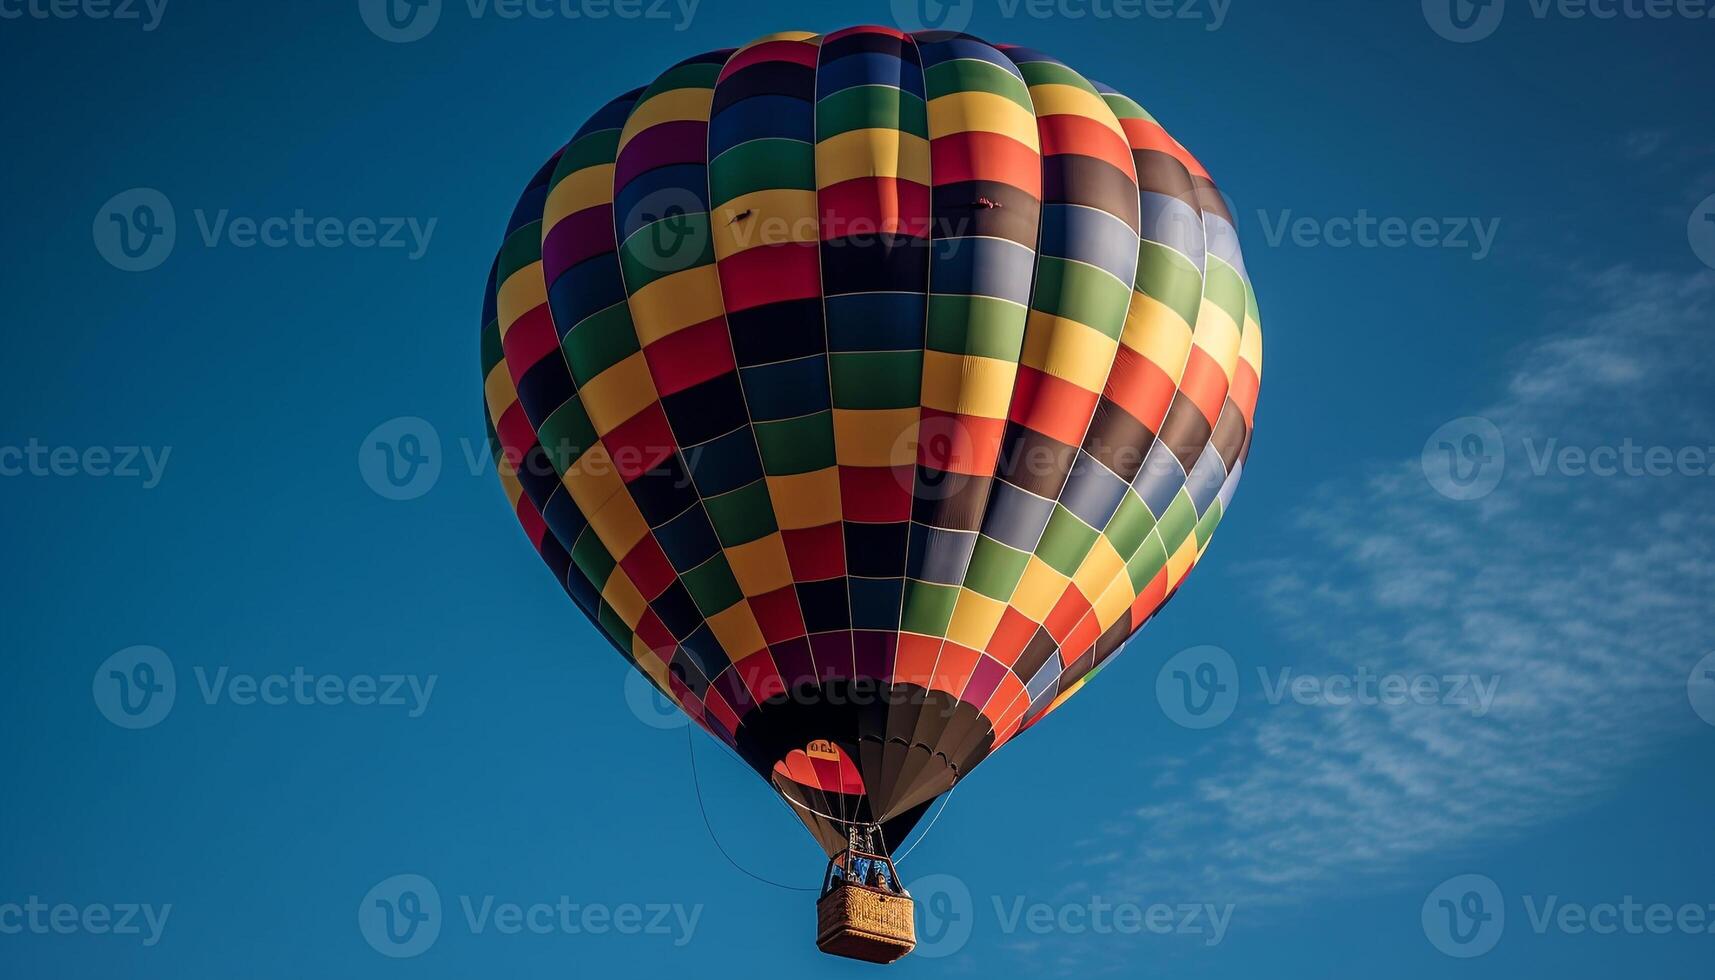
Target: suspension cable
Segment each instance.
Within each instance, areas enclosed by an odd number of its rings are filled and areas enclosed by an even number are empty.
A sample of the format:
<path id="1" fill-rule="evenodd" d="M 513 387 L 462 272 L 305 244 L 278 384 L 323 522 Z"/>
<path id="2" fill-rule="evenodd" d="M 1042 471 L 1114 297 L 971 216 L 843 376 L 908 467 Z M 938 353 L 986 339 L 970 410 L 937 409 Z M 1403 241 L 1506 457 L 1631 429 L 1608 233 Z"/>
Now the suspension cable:
<path id="1" fill-rule="evenodd" d="M 817 891 L 820 889 L 784 884 L 755 873 L 738 863 L 721 843 L 708 815 L 701 788 L 694 746 L 694 726 L 686 725 L 688 758 L 699 809 L 706 831 L 719 852 L 732 867 L 751 878 L 765 884 L 791 891 Z M 931 820 L 904 851 L 892 861 L 900 865 L 927 837 L 948 807 L 958 785 L 956 781 L 953 787 L 942 797 L 940 806 Z M 776 795 L 783 801 L 829 821 L 850 827 L 852 822 L 821 811 L 781 793 Z M 880 831 L 879 823 L 875 828 Z"/>
<path id="2" fill-rule="evenodd" d="M 808 892 L 820 891 L 818 888 L 788 885 L 771 879 L 751 871 L 737 862 L 721 843 L 715 832 L 706 809 L 700 784 L 694 748 L 693 726 L 686 724 L 687 746 L 693 783 L 702 819 L 709 836 L 717 849 L 731 866 L 756 881 L 789 891 Z"/>
<path id="3" fill-rule="evenodd" d="M 930 822 L 917 837 L 894 861 L 896 865 L 901 864 L 929 834 L 942 815 L 944 814 L 959 783 L 955 783 L 942 798 L 941 805 Z"/>

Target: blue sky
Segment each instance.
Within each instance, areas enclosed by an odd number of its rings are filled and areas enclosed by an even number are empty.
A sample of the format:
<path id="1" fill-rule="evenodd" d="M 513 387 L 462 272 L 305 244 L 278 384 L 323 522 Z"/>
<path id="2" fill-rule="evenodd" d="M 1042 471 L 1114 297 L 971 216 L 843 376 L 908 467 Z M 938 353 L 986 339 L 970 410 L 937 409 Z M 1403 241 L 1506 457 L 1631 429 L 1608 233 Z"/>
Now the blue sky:
<path id="1" fill-rule="evenodd" d="M 1235 510 L 1185 590 L 1076 701 L 964 782 L 902 872 L 920 897 L 923 951 L 892 969 L 904 974 L 1191 976 L 1707 976 L 1715 914 L 1714 782 L 1714 519 L 1715 140 L 1706 90 L 1711 19 L 1577 16 L 1564 4 L 1202 3 L 1145 5 L 684 3 L 634 8 L 661 16 L 501 16 L 510 7 L 448 0 L 426 35 L 398 44 L 369 29 L 358 3 L 242 5 L 173 0 L 128 19 L 3 0 L 7 211 L 0 536 L 15 566 L 1 622 L 0 972 L 16 977 L 435 977 L 696 970 L 702 976 L 858 976 L 864 969 L 814 952 L 810 895 L 753 882 L 711 847 L 690 777 L 693 748 L 709 819 L 727 852 L 757 875 L 807 888 L 820 872 L 819 852 L 770 792 L 715 744 L 655 716 L 612 653 L 530 557 L 481 459 L 475 339 L 482 278 L 521 182 L 600 102 L 686 55 L 778 31 L 967 16 L 972 33 L 1047 50 L 1141 100 L 1205 161 L 1234 200 L 1267 331 L 1260 430 Z M 396 501 L 359 453 L 373 429 L 401 417 L 438 444 L 439 474 Z M 367 911 L 419 875 L 441 900 L 433 942 L 386 957 Z M 105 679 L 145 662 L 175 677 L 170 711 L 133 730 Z M 177 221 L 170 254 L 127 259 L 110 217 L 165 200 Z M 1237 695 L 1213 718 L 1176 707 L 1169 661 L 1187 650 Z M 1340 703 L 1347 679 L 1435 679 L 1402 703 Z M 301 214 L 309 244 L 247 245 L 246 223 Z M 1343 245 L 1368 221 L 1422 229 L 1417 242 Z M 505 906 L 561 905 L 537 917 L 546 934 L 507 931 Z"/>

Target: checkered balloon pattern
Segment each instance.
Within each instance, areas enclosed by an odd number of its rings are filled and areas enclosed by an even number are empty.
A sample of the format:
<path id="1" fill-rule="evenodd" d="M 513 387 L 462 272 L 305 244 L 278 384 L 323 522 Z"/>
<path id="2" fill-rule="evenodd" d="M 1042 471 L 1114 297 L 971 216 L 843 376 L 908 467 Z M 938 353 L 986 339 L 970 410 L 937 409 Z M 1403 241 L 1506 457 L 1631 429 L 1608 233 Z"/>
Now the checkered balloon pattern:
<path id="1" fill-rule="evenodd" d="M 977 762 L 1063 705 L 1158 611 L 1196 565 L 1230 504 L 1250 446 L 1261 371 L 1260 320 L 1230 211 L 1205 170 L 1140 104 L 1042 53 L 958 34 L 857 27 L 825 35 L 783 33 L 688 59 L 600 108 L 524 188 L 490 274 L 480 337 L 487 416 L 504 489 L 530 541 L 574 602 L 657 689 L 768 780 L 832 854 L 850 823 L 878 823 L 894 842 Z"/>

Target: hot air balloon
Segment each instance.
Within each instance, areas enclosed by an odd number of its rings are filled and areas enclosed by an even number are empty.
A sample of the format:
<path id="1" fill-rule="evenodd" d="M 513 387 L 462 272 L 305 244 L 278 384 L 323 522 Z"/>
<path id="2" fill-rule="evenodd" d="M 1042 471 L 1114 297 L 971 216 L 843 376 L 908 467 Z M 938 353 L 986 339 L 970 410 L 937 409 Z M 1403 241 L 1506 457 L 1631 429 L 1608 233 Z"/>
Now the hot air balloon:
<path id="1" fill-rule="evenodd" d="M 886 962 L 911 949 L 909 900 L 887 855 L 932 805 L 996 749 L 1042 721 L 1078 691 L 1186 580 L 1230 504 L 1251 444 L 1262 362 L 1259 314 L 1229 209 L 1205 169 L 1137 102 L 1043 53 L 956 34 L 863 26 L 826 34 L 784 33 L 690 58 L 599 108 L 526 185 L 489 276 L 481 335 L 486 410 L 503 487 L 529 539 L 574 603 L 663 695 L 746 762 L 789 804 L 830 857 L 818 941 L 827 951 Z"/>

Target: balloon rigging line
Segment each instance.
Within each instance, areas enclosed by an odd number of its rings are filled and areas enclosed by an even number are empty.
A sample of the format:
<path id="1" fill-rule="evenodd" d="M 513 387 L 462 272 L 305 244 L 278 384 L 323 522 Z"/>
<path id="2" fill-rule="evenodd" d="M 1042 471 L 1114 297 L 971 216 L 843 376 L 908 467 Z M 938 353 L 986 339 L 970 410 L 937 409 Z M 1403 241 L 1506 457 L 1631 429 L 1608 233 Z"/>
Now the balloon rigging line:
<path id="1" fill-rule="evenodd" d="M 740 865 L 722 845 L 708 815 L 702 793 L 694 749 L 694 726 L 686 724 L 688 758 L 700 812 L 708 835 L 727 862 L 742 873 L 760 882 L 791 891 L 816 891 L 820 889 L 788 885 L 761 876 Z M 930 821 L 904 851 L 893 861 L 900 865 L 927 837 L 946 810 L 957 787 L 956 783 L 942 798 L 940 806 Z M 851 822 L 824 812 L 778 792 L 777 798 L 824 819 L 849 826 Z"/>
<path id="2" fill-rule="evenodd" d="M 903 860 L 924 838 L 946 808 L 957 785 L 957 783 L 942 797 L 941 806 L 930 822 L 899 858 L 895 859 L 895 864 Z M 781 793 L 777 794 L 780 799 L 809 813 L 838 824 L 852 825 L 852 821 L 826 813 Z"/>
<path id="3" fill-rule="evenodd" d="M 704 802 L 696 763 L 692 727 L 687 724 L 687 746 L 690 763 L 690 767 L 699 807 L 705 827 L 711 840 L 728 863 L 741 872 L 755 880 L 785 890 L 814 892 L 820 889 L 784 884 L 755 873 L 739 864 L 726 850 L 719 840 L 712 826 Z"/>
<path id="4" fill-rule="evenodd" d="M 953 794 L 956 790 L 958 784 L 956 781 L 953 786 L 942 799 L 940 807 L 930 822 L 904 852 L 894 859 L 895 864 L 902 864 L 905 860 L 928 835 L 949 804 Z"/>
<path id="5" fill-rule="evenodd" d="M 837 824 L 850 826 L 853 822 L 845 818 L 827 813 L 787 796 L 783 793 L 776 792 L 776 796 L 781 802 L 795 806 L 807 812 Z M 734 752 L 723 742 L 716 740 L 716 744 L 736 763 L 742 766 L 749 766 L 744 760 Z M 693 753 L 692 764 L 694 769 L 695 762 Z"/>
<path id="6" fill-rule="evenodd" d="M 837 824 L 852 826 L 854 822 L 842 816 L 836 816 L 816 809 L 804 803 L 783 794 L 779 796 L 788 803 L 817 816 Z"/>

